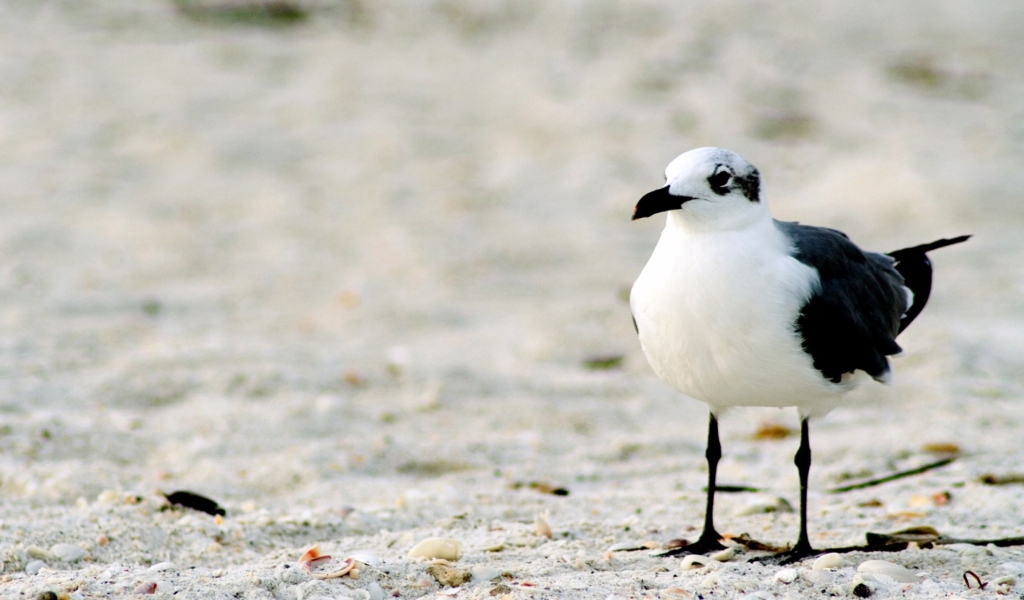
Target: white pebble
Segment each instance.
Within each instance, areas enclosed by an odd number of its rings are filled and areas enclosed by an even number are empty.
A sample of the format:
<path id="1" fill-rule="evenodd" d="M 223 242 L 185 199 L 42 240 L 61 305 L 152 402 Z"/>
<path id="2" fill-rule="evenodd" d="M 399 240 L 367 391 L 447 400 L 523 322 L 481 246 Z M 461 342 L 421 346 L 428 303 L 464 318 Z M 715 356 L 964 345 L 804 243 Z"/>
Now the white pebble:
<path id="1" fill-rule="evenodd" d="M 782 583 L 789 584 L 793 583 L 799 576 L 799 572 L 795 569 L 789 568 L 791 569 L 783 569 L 776 573 L 775 578 L 778 581 Z"/>
<path id="2" fill-rule="evenodd" d="M 60 560 L 67 562 L 73 562 L 85 557 L 87 552 L 77 545 L 62 543 L 51 547 L 50 552 Z"/>
<path id="3" fill-rule="evenodd" d="M 882 560 L 869 560 L 860 564 L 857 569 L 857 572 L 888 576 L 899 583 L 916 583 L 921 581 L 917 573 L 900 565 Z"/>
<path id="4" fill-rule="evenodd" d="M 732 548 L 726 548 L 726 549 L 713 553 L 709 557 L 714 560 L 721 562 L 727 562 L 732 559 L 735 555 L 735 550 Z"/>
<path id="5" fill-rule="evenodd" d="M 174 569 L 175 565 L 171 562 L 164 561 L 153 565 L 149 567 L 148 571 L 157 572 L 166 571 Z"/>
<path id="6" fill-rule="evenodd" d="M 458 560 L 461 555 L 461 545 L 457 540 L 450 538 L 435 537 L 425 539 L 414 546 L 409 552 L 407 556 L 411 559 L 441 559 L 453 561 Z"/>
<path id="7" fill-rule="evenodd" d="M 809 583 L 813 585 L 826 585 L 832 583 L 834 578 L 831 572 L 823 569 L 813 569 L 803 573 L 803 578 Z"/>
<path id="8" fill-rule="evenodd" d="M 474 581 L 484 581 L 484 582 L 493 580 L 501 575 L 501 570 L 495 568 L 482 565 L 475 565 L 470 570 Z"/>
<path id="9" fill-rule="evenodd" d="M 41 569 L 47 566 L 45 562 L 41 560 L 32 560 L 26 565 L 25 570 L 28 575 L 34 575 L 38 574 Z"/>
<path id="10" fill-rule="evenodd" d="M 845 565 L 845 560 L 839 553 L 828 553 L 820 556 L 813 561 L 812 568 L 815 570 L 821 570 L 841 568 Z"/>
<path id="11" fill-rule="evenodd" d="M 367 587 L 367 591 L 369 594 L 369 600 L 384 600 L 385 594 L 383 588 L 379 584 L 375 582 L 371 582 Z"/>
<path id="12" fill-rule="evenodd" d="M 687 555 L 683 560 L 680 567 L 684 570 L 697 569 L 716 564 L 719 562 L 711 558 L 699 555 Z"/>

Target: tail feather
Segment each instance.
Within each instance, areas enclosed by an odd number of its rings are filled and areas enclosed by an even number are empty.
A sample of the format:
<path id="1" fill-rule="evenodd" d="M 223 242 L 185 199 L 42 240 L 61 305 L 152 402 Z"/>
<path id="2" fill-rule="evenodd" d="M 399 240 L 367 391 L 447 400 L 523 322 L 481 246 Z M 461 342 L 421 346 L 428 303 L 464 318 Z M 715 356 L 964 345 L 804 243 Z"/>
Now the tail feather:
<path id="1" fill-rule="evenodd" d="M 932 267 L 926 253 L 933 250 L 964 242 L 972 236 L 964 235 L 953 238 L 941 239 L 927 244 L 896 250 L 887 254 L 896 261 L 894 267 L 904 279 L 904 284 L 913 294 L 913 302 L 901 319 L 898 332 L 902 332 L 920 313 L 925 306 L 930 295 L 932 280 Z"/>

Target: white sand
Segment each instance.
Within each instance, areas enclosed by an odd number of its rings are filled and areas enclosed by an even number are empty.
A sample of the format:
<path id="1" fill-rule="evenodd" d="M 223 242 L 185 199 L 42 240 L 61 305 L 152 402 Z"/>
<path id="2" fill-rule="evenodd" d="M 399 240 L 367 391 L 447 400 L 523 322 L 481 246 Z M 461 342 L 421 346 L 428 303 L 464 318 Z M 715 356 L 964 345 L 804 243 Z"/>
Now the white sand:
<path id="1" fill-rule="evenodd" d="M 0 597 L 31 598 L 49 590 L 76 598 L 128 597 L 140 583 L 155 582 L 160 598 L 501 597 L 686 598 L 685 589 L 706 598 L 851 596 L 857 563 L 879 557 L 923 572 L 922 583 L 875 582 L 875 598 L 983 597 L 994 592 L 966 589 L 961 575 L 969 568 L 986 581 L 1017 574 L 1003 591 L 1024 594 L 1024 549 L 951 548 L 849 556 L 831 583 L 778 582 L 779 568 L 734 562 L 685 572 L 679 559 L 606 551 L 614 544 L 694 536 L 703 516 L 705 408 L 657 382 L 639 352 L 621 294 L 640 270 L 657 237 L 661 219 L 629 223 L 634 199 L 658 184 L 664 163 L 686 148 L 711 144 L 735 148 L 760 167 L 777 217 L 842 228 L 868 248 L 887 250 L 963 233 L 976 234 L 968 244 L 934 253 L 937 275 L 930 307 L 903 337 L 895 386 L 869 389 L 813 428 L 811 538 L 820 547 L 860 543 L 865 533 L 927 524 L 952 537 L 1024 535 L 1024 485 L 982 486 L 979 475 L 1024 472 L 1021 438 L 1024 334 L 1024 60 L 1024 3 L 906 2 L 824 8 L 818 2 L 770 3 L 467 0 L 314 2 L 311 22 L 291 29 L 196 24 L 176 14 L 168 2 L 77 1 L 0 3 Z M 721 494 L 717 509 L 718 529 L 784 545 L 797 535 L 795 513 L 740 514 L 750 502 L 796 497 L 795 440 L 751 440 L 762 422 L 797 423 L 791 412 L 749 411 L 724 420 L 720 482 L 765 488 L 762 494 Z M 417 540 L 437 535 L 459 539 L 478 580 L 444 591 L 406 553 Z M 295 562 L 316 542 L 337 557 L 368 550 L 384 561 L 353 580 L 312 581 Z M 882 486 L 838 495 L 825 489 L 933 461 L 926 443 L 957 443 L 964 452 L 951 466 Z M 229 511 L 222 523 L 195 511 L 161 511 L 160 493 L 182 489 L 211 496 Z M 594 372 L 581 366 L 586 357 L 623 353 L 623 368 Z M 563 498 L 512 484 L 538 481 L 568 488 Z M 534 516 L 547 511 L 554 538 L 536 536 Z M 952 501 L 938 506 L 928 499 L 945 490 Z"/>

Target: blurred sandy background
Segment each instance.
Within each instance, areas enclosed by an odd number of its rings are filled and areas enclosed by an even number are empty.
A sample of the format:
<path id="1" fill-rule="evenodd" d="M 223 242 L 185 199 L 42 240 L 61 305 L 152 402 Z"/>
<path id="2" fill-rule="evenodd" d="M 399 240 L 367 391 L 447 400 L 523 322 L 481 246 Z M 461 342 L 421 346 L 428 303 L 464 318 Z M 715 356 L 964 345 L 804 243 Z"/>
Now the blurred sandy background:
<path id="1" fill-rule="evenodd" d="M 571 540 L 597 552 L 624 535 L 666 541 L 701 524 L 705 408 L 658 383 L 638 350 L 623 295 L 652 249 L 663 221 L 629 222 L 636 198 L 661 184 L 664 165 L 684 149 L 712 144 L 737 150 L 761 169 L 776 217 L 841 228 L 867 249 L 888 250 L 963 233 L 976 235 L 969 244 L 935 253 L 937 276 L 929 309 L 903 337 L 895 387 L 860 394 L 815 428 L 813 488 L 927 462 L 924 443 L 957 443 L 963 456 L 943 471 L 846 498 L 812 493 L 812 541 L 825 546 L 894 527 L 913 496 L 961 485 L 948 506 L 915 508 L 944 533 L 1021 535 L 1017 488 L 978 485 L 978 473 L 1020 469 L 1024 261 L 1024 3 L 907 1 L 879 3 L 460 0 L 297 2 L 295 14 L 237 11 L 211 2 L 1 0 L 0 28 L 0 554 L 8 585 L 34 591 L 25 549 L 69 541 L 88 549 L 90 564 L 214 565 L 236 574 L 324 540 L 385 548 L 381 532 L 423 532 L 460 513 L 465 535 L 485 540 L 495 520 L 524 524 L 544 509 Z M 215 497 L 232 513 L 306 523 L 297 529 L 245 525 L 249 544 L 178 537 L 148 520 L 171 516 L 97 501 L 104 490 L 150 498 L 182 487 Z M 796 502 L 795 442 L 750 439 L 762 422 L 797 423 L 790 412 L 752 411 L 724 422 L 721 480 L 765 487 Z M 783 544 L 796 535 L 794 514 L 731 516 L 746 499 L 730 494 L 719 502 L 720 530 L 749 531 Z M 572 495 L 559 499 L 512 485 L 533 480 L 567 486 Z M 854 514 L 844 508 L 874 497 L 885 507 Z M 640 594 L 628 578 L 600 593 Z M 587 360 L 620 356 L 621 365 L 594 370 Z M 84 567 L 49 561 L 50 574 Z"/>

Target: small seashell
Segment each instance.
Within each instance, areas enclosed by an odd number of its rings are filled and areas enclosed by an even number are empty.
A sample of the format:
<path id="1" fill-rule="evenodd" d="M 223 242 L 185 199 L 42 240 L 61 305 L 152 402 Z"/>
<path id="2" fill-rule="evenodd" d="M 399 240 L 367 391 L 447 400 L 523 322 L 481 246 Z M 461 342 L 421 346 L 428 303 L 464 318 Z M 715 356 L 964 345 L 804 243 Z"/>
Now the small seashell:
<path id="1" fill-rule="evenodd" d="M 1012 576 L 1002 576 L 989 582 L 990 589 L 994 589 L 997 594 L 1005 595 L 1009 594 L 1010 590 L 1016 585 L 1016 578 Z"/>
<path id="2" fill-rule="evenodd" d="M 102 534 L 101 534 L 96 538 L 96 543 L 101 546 L 105 546 L 109 543 L 109 539 L 106 535 Z"/>
<path id="3" fill-rule="evenodd" d="M 315 545 L 306 550 L 300 558 L 298 562 L 306 569 L 309 570 L 313 562 L 319 560 L 325 560 L 330 559 L 330 555 L 323 555 L 318 544 Z"/>
<path id="4" fill-rule="evenodd" d="M 540 536 L 550 538 L 553 536 L 553 531 L 548 521 L 546 513 L 537 513 L 534 520 L 536 533 Z"/>
<path id="5" fill-rule="evenodd" d="M 834 577 L 830 571 L 818 569 L 812 569 L 803 573 L 803 578 L 809 583 L 813 585 L 826 585 L 832 583 Z"/>
<path id="6" fill-rule="evenodd" d="M 137 594 L 142 594 L 146 595 L 155 593 L 157 589 L 157 583 L 149 581 L 151 582 L 144 582 L 140 584 L 135 588 L 134 593 Z"/>
<path id="7" fill-rule="evenodd" d="M 680 567 L 684 570 L 697 569 L 713 565 L 719 563 L 714 559 L 699 555 L 687 555 L 683 560 Z"/>
<path id="8" fill-rule="evenodd" d="M 73 562 L 81 559 L 86 556 L 86 551 L 74 544 L 59 543 L 51 547 L 50 552 L 60 560 L 66 562 Z"/>
<path id="9" fill-rule="evenodd" d="M 714 560 L 721 562 L 727 562 L 735 557 L 735 550 L 732 548 L 726 548 L 726 549 L 713 553 L 708 557 Z"/>
<path id="10" fill-rule="evenodd" d="M 775 578 L 776 581 L 786 584 L 792 584 L 799 576 L 799 572 L 795 569 L 790 568 L 788 569 L 783 569 L 776 573 Z"/>
<path id="11" fill-rule="evenodd" d="M 437 558 L 454 561 L 458 560 L 461 556 L 461 544 L 456 540 L 451 538 L 437 537 L 432 537 L 421 541 L 414 546 L 409 552 L 407 556 L 410 559 L 432 559 Z"/>
<path id="12" fill-rule="evenodd" d="M 869 560 L 860 564 L 857 568 L 858 573 L 864 573 L 887 576 L 899 583 L 913 583 L 920 582 L 920 579 L 915 572 L 900 565 L 882 560 Z"/>
<path id="13" fill-rule="evenodd" d="M 171 562 L 160 562 L 149 567 L 148 571 L 156 572 L 172 570 L 176 566 Z"/>
<path id="14" fill-rule="evenodd" d="M 354 579 L 358 578 L 359 573 L 356 567 L 356 562 L 350 558 L 346 558 L 336 570 L 325 572 L 314 572 L 309 567 L 310 576 L 319 579 L 330 579 L 343 577 L 347 575 Z M 323 560 L 330 559 L 328 555 L 314 560 Z"/>
<path id="15" fill-rule="evenodd" d="M 812 565 L 812 569 L 819 570 L 842 568 L 845 564 L 845 560 L 839 553 L 830 553 L 824 554 L 815 559 Z"/>

